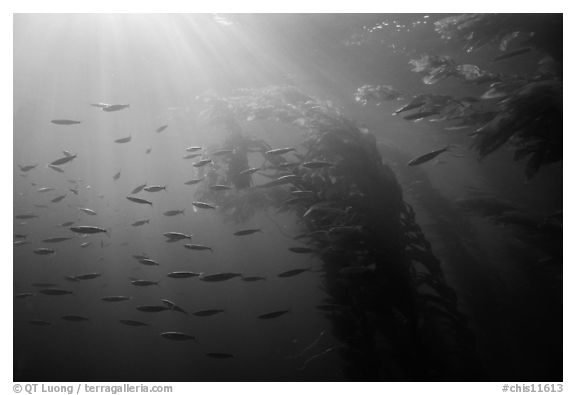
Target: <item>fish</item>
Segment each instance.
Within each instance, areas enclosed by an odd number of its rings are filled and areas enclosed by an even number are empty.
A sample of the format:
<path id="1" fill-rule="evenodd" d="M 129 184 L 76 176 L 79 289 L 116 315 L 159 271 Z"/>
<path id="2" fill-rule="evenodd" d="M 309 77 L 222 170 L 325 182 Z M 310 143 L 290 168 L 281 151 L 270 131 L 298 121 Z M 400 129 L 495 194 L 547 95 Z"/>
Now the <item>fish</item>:
<path id="1" fill-rule="evenodd" d="M 141 305 L 136 307 L 137 310 L 144 312 L 154 313 L 169 310 L 169 308 L 165 306 L 155 305 Z"/>
<path id="2" fill-rule="evenodd" d="M 68 195 L 62 195 L 60 196 L 59 196 L 51 200 L 51 202 L 56 203 L 61 201 Z"/>
<path id="3" fill-rule="evenodd" d="M 255 229 L 245 229 L 237 231 L 233 233 L 236 236 L 241 236 L 250 235 L 259 232 L 264 232 L 260 229 L 259 228 Z"/>
<path id="4" fill-rule="evenodd" d="M 18 166 L 22 172 L 27 172 L 37 167 L 38 165 L 36 164 L 34 165 L 27 165 L 21 166 L 23 165 L 18 165 Z"/>
<path id="5" fill-rule="evenodd" d="M 306 247 L 291 247 L 287 249 L 293 252 L 304 254 L 309 253 L 313 253 L 318 251 L 315 249 L 310 248 Z"/>
<path id="6" fill-rule="evenodd" d="M 130 142 L 132 138 L 130 134 L 129 136 L 122 138 L 114 140 L 115 143 L 125 143 Z"/>
<path id="7" fill-rule="evenodd" d="M 183 159 L 187 160 L 196 158 L 197 157 L 201 156 L 202 155 L 198 153 L 196 154 L 190 154 L 183 157 Z"/>
<path id="8" fill-rule="evenodd" d="M 225 185 L 224 185 L 216 184 L 218 185 L 214 185 L 210 186 L 210 189 L 215 191 L 230 190 L 232 189 L 232 187 Z"/>
<path id="9" fill-rule="evenodd" d="M 178 279 L 185 278 L 198 277 L 202 275 L 202 273 L 198 273 L 186 271 L 177 271 L 175 272 L 171 272 L 167 274 L 167 277 Z"/>
<path id="10" fill-rule="evenodd" d="M 71 322 L 82 322 L 89 321 L 89 319 L 87 317 L 74 315 L 67 315 L 60 317 L 64 320 Z"/>
<path id="11" fill-rule="evenodd" d="M 38 218 L 39 216 L 35 214 L 19 214 L 14 217 L 17 219 L 31 219 Z"/>
<path id="12" fill-rule="evenodd" d="M 151 201 L 144 199 L 129 196 L 125 198 L 135 203 L 143 204 L 147 204 L 151 206 L 154 204 Z"/>
<path id="13" fill-rule="evenodd" d="M 141 226 L 145 224 L 149 224 L 150 223 L 150 219 L 146 219 L 148 220 L 140 220 L 135 222 L 131 224 L 131 226 L 136 227 Z"/>
<path id="14" fill-rule="evenodd" d="M 64 173 L 64 170 L 57 166 L 50 164 L 49 163 L 48 167 L 53 170 L 60 173 Z"/>
<path id="15" fill-rule="evenodd" d="M 128 104 L 109 104 L 104 107 L 102 107 L 102 110 L 108 112 L 118 111 L 124 109 L 128 108 L 131 106 Z"/>
<path id="16" fill-rule="evenodd" d="M 192 146 L 185 149 L 185 151 L 189 152 L 193 152 L 198 151 L 203 149 L 203 147 L 197 146 Z"/>
<path id="17" fill-rule="evenodd" d="M 76 155 L 72 155 L 68 156 L 65 156 L 50 163 L 50 165 L 54 166 L 58 166 L 69 162 L 73 160 L 78 156 Z"/>
<path id="18" fill-rule="evenodd" d="M 165 130 L 168 126 L 169 125 L 163 125 L 159 127 L 156 130 L 157 133 L 159 133 Z"/>
<path id="19" fill-rule="evenodd" d="M 117 172 L 113 177 L 114 182 L 115 181 L 119 179 L 121 175 L 121 172 Z"/>
<path id="20" fill-rule="evenodd" d="M 162 303 L 163 303 L 171 310 L 187 314 L 187 312 L 172 301 L 171 301 L 167 299 L 161 299 Z"/>
<path id="21" fill-rule="evenodd" d="M 147 154 L 151 153 L 152 150 L 153 149 L 149 148 L 144 152 Z"/>
<path id="22" fill-rule="evenodd" d="M 25 293 L 20 293 L 14 296 L 17 298 L 21 299 L 30 297 L 35 296 L 35 294 L 30 292 L 23 292 Z"/>
<path id="23" fill-rule="evenodd" d="M 159 285 L 159 281 L 157 282 L 152 281 L 148 280 L 132 280 L 131 283 L 132 285 L 137 286 L 144 286 Z"/>
<path id="24" fill-rule="evenodd" d="M 19 238 L 23 239 L 27 237 L 27 235 L 23 234 L 14 234 L 14 238 Z"/>
<path id="25" fill-rule="evenodd" d="M 21 246 L 27 244 L 28 244 L 28 242 L 24 240 L 18 240 L 13 242 L 13 246 Z"/>
<path id="26" fill-rule="evenodd" d="M 208 357 L 216 359 L 229 359 L 234 358 L 234 356 L 233 354 L 225 353 L 214 352 L 210 352 L 205 354 Z"/>
<path id="27" fill-rule="evenodd" d="M 55 190 L 54 189 L 53 187 L 42 187 L 37 190 L 38 193 L 43 193 L 51 191 Z"/>
<path id="28" fill-rule="evenodd" d="M 264 184 L 260 185 L 257 186 L 259 187 L 269 187 L 283 185 L 297 181 L 301 181 L 301 177 L 298 176 L 293 174 L 289 174 L 289 175 L 282 176 L 276 179 Z"/>
<path id="29" fill-rule="evenodd" d="M 498 61 L 507 59 L 521 55 L 532 51 L 532 47 L 524 47 L 526 48 L 521 48 L 511 51 L 507 52 L 492 59 L 492 62 L 496 62 Z"/>
<path id="30" fill-rule="evenodd" d="M 48 289 L 43 289 L 39 290 L 39 292 L 45 295 L 56 296 L 66 295 L 73 294 L 73 292 L 68 290 L 52 288 L 46 288 Z"/>
<path id="31" fill-rule="evenodd" d="M 288 147 L 286 148 L 281 148 L 269 150 L 264 153 L 267 156 L 273 156 L 280 155 L 293 151 L 295 151 L 295 148 L 292 148 Z"/>
<path id="32" fill-rule="evenodd" d="M 204 159 L 194 163 L 193 166 L 197 168 L 202 167 L 210 163 L 213 163 L 212 159 Z"/>
<path id="33" fill-rule="evenodd" d="M 184 209 L 180 209 L 182 210 L 170 210 L 163 213 L 164 216 L 175 216 L 180 214 L 184 215 Z"/>
<path id="34" fill-rule="evenodd" d="M 334 165 L 333 163 L 324 161 L 310 161 L 302 164 L 303 167 L 311 169 L 316 169 L 329 167 L 333 167 Z"/>
<path id="35" fill-rule="evenodd" d="M 54 120 L 51 120 L 51 123 L 58 125 L 72 125 L 79 124 L 82 122 L 80 121 L 71 120 L 65 119 L 58 119 Z"/>
<path id="36" fill-rule="evenodd" d="M 136 194 L 140 192 L 142 190 L 147 186 L 146 182 L 145 184 L 140 185 L 135 188 L 131 191 L 131 194 Z"/>
<path id="37" fill-rule="evenodd" d="M 148 258 L 144 258 L 139 260 L 139 263 L 146 265 L 153 266 L 159 266 L 159 263 L 154 260 Z"/>
<path id="38" fill-rule="evenodd" d="M 162 190 L 166 191 L 167 190 L 167 186 L 147 186 L 143 188 L 145 190 L 143 191 L 152 192 L 157 192 Z"/>
<path id="39" fill-rule="evenodd" d="M 225 281 L 236 277 L 240 277 L 242 275 L 239 273 L 220 273 L 216 274 L 208 275 L 200 277 L 200 281 L 212 282 Z"/>
<path id="40" fill-rule="evenodd" d="M 257 317 L 260 319 L 271 319 L 279 317 L 286 314 L 290 312 L 290 310 L 279 310 L 281 311 L 276 311 L 268 313 L 263 314 Z"/>
<path id="41" fill-rule="evenodd" d="M 91 103 L 93 104 L 89 104 L 94 107 L 104 108 L 108 106 L 110 106 L 110 104 L 102 103 Z"/>
<path id="42" fill-rule="evenodd" d="M 90 234 L 103 233 L 107 233 L 108 231 L 102 228 L 101 228 L 94 226 L 74 226 L 69 228 L 71 231 L 82 234 Z"/>
<path id="43" fill-rule="evenodd" d="M 249 168 L 244 170 L 243 170 L 238 174 L 243 175 L 250 174 L 250 175 L 255 173 L 261 169 L 259 168 Z"/>
<path id="44" fill-rule="evenodd" d="M 62 153 L 66 156 L 72 156 L 72 155 L 69 151 L 65 150 L 63 150 Z"/>
<path id="45" fill-rule="evenodd" d="M 98 214 L 94 211 L 94 210 L 86 208 L 77 208 L 81 211 L 89 215 L 90 215 L 94 216 Z"/>
<path id="46" fill-rule="evenodd" d="M 123 296 L 108 296 L 100 298 L 102 301 L 111 302 L 117 302 L 130 300 L 132 299 L 131 297 Z"/>
<path id="47" fill-rule="evenodd" d="M 416 166 L 430 161 L 437 157 L 439 155 L 449 150 L 450 146 L 443 147 L 445 148 L 435 150 L 417 157 L 409 161 L 407 165 L 410 166 Z"/>
<path id="48" fill-rule="evenodd" d="M 29 320 L 28 323 L 35 326 L 47 326 L 51 325 L 51 322 L 43 320 Z"/>
<path id="49" fill-rule="evenodd" d="M 248 282 L 252 282 L 266 280 L 266 278 L 265 277 L 257 276 L 244 276 L 243 275 L 242 280 Z"/>
<path id="50" fill-rule="evenodd" d="M 80 246 L 82 248 L 89 247 L 87 246 L 91 245 L 91 242 L 83 242 L 85 243 L 81 243 Z"/>
<path id="51" fill-rule="evenodd" d="M 188 235 L 178 232 L 167 232 L 163 234 L 166 238 L 173 240 L 180 240 L 187 239 L 191 239 L 193 235 Z"/>
<path id="52" fill-rule="evenodd" d="M 403 117 L 403 119 L 408 120 L 414 121 L 418 121 L 422 119 L 430 116 L 440 114 L 436 111 L 423 111 L 416 113 L 407 115 Z"/>
<path id="53" fill-rule="evenodd" d="M 167 339 L 177 341 L 183 341 L 190 340 L 197 341 L 196 337 L 184 333 L 178 332 L 164 332 L 159 335 Z"/>
<path id="54" fill-rule="evenodd" d="M 210 204 L 202 202 L 197 201 L 193 201 L 192 204 L 193 205 L 196 207 L 206 209 L 216 209 L 216 206 L 214 206 Z"/>
<path id="55" fill-rule="evenodd" d="M 128 320 L 122 319 L 124 320 L 119 320 L 119 322 L 125 325 L 130 326 L 136 327 L 143 326 L 148 326 L 149 324 L 140 321 L 132 320 Z"/>
<path id="56" fill-rule="evenodd" d="M 47 243 L 57 243 L 73 239 L 69 237 L 52 237 L 54 238 L 49 238 L 42 240 L 42 242 Z"/>
<path id="57" fill-rule="evenodd" d="M 55 252 L 55 250 L 48 248 L 39 248 L 32 251 L 36 254 L 41 255 L 47 255 L 54 254 Z"/>
<path id="58" fill-rule="evenodd" d="M 396 110 L 392 115 L 396 115 L 403 112 L 422 107 L 426 102 L 424 101 L 422 97 L 417 96 L 409 103 Z"/>
<path id="59" fill-rule="evenodd" d="M 184 183 L 186 185 L 193 185 L 198 183 L 204 180 L 204 178 L 199 178 L 201 179 L 193 179 Z"/>
<path id="60" fill-rule="evenodd" d="M 99 273 L 85 273 L 87 274 L 82 274 L 74 276 L 75 279 L 80 280 L 85 280 L 94 279 L 99 277 L 102 275 Z"/>
<path id="61" fill-rule="evenodd" d="M 295 269 L 283 272 L 277 275 L 279 276 L 277 277 L 284 278 L 292 277 L 305 272 L 310 271 L 310 268 L 305 268 L 307 269 Z"/>
<path id="62" fill-rule="evenodd" d="M 70 191 L 76 195 L 77 195 L 79 194 L 78 190 L 70 188 L 69 191 Z"/>
<path id="63" fill-rule="evenodd" d="M 210 310 L 205 310 L 199 311 L 192 313 L 196 316 L 201 317 L 206 317 L 221 313 L 225 312 L 224 311 L 223 309 L 208 309 Z"/>
<path id="64" fill-rule="evenodd" d="M 191 250 L 209 250 L 212 252 L 213 252 L 213 248 L 208 246 L 196 244 L 185 244 L 184 247 Z"/>

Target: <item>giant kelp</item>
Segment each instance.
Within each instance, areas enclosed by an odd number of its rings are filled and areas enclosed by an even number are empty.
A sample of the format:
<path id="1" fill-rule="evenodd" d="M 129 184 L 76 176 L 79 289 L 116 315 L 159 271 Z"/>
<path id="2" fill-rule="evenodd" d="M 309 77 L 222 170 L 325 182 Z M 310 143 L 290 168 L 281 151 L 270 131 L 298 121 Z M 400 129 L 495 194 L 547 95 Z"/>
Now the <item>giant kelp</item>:
<path id="1" fill-rule="evenodd" d="M 319 253 L 324 274 L 323 288 L 327 294 L 329 305 L 343 307 L 326 313 L 332 324 L 332 334 L 341 343 L 330 350 L 337 351 L 344 363 L 344 371 L 347 377 L 354 380 L 421 379 L 460 377 L 479 373 L 474 357 L 473 337 L 467 327 L 466 320 L 456 307 L 456 296 L 444 279 L 441 266 L 416 222 L 414 211 L 403 200 L 402 191 L 391 169 L 383 163 L 373 135 L 347 118 L 329 102 L 322 102 L 293 88 L 272 88 L 242 91 L 238 96 L 206 100 L 211 119 L 225 126 L 236 142 L 255 141 L 242 132 L 240 121 L 275 121 L 292 125 L 304 131 L 304 137 L 296 147 L 299 164 L 287 167 L 284 158 L 267 164 L 271 178 L 292 174 L 290 184 L 265 188 L 254 187 L 230 193 L 209 196 L 219 201 L 225 215 L 240 219 L 239 212 L 251 213 L 271 207 L 294 213 L 304 232 L 297 239 Z M 309 198 L 286 201 L 295 191 L 308 191 Z M 316 161 L 332 164 L 321 168 L 309 168 L 301 164 Z M 221 171 L 217 177 L 228 177 L 226 171 Z M 206 188 L 199 193 L 212 194 Z M 234 145 L 223 144 L 234 151 Z"/>

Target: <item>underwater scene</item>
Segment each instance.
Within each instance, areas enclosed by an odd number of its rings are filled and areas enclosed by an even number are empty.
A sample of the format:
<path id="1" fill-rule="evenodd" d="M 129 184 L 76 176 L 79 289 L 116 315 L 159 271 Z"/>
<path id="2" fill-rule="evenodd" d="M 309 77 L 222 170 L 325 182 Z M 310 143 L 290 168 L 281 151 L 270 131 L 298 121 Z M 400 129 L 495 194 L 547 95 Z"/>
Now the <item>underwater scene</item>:
<path id="1" fill-rule="evenodd" d="M 13 380 L 29 382 L 100 381 L 166 382 L 517 381 L 563 381 L 563 14 L 22 14 L 13 16 Z"/>

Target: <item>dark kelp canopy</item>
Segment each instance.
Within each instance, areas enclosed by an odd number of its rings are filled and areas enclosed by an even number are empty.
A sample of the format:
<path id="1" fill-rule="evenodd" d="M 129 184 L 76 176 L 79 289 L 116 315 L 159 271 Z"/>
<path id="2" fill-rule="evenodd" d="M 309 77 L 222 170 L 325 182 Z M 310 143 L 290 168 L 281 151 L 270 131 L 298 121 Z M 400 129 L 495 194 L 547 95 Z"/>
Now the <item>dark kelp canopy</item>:
<path id="1" fill-rule="evenodd" d="M 532 67 L 528 72 L 520 74 L 492 71 L 482 68 L 475 64 L 459 64 L 450 56 L 426 53 L 409 61 L 412 71 L 423 75 L 422 82 L 427 85 L 433 85 L 448 79 L 455 79 L 470 86 L 471 95 L 463 97 L 433 94 L 403 95 L 408 102 L 394 113 L 412 112 L 403 118 L 414 122 L 425 118 L 446 122 L 448 129 L 461 130 L 462 135 L 471 137 L 471 146 L 481 159 L 507 145 L 514 149 L 513 159 L 517 161 L 525 159 L 525 178 L 530 181 L 543 166 L 562 160 L 563 79 L 562 72 L 562 14 L 535 14 L 528 17 L 524 14 L 463 14 L 440 19 L 435 24 L 435 30 L 448 42 L 461 44 L 464 51 L 463 58 L 482 48 L 492 47 L 501 52 L 488 66 L 497 69 L 499 62 L 527 55 Z M 371 102 L 379 103 L 400 98 L 400 94 L 388 94 L 397 90 L 387 85 L 365 85 L 357 89 L 355 96 L 357 101 L 363 104 Z M 476 94 L 478 86 L 484 90 L 481 95 Z"/>

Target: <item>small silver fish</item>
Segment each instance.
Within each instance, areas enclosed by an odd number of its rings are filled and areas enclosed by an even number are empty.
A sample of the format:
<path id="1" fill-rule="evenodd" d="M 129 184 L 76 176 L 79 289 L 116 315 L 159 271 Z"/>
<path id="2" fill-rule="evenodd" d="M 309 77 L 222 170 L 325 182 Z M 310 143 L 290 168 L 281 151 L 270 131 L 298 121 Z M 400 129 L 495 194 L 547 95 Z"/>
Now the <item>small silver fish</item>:
<path id="1" fill-rule="evenodd" d="M 141 185 L 140 185 L 135 188 L 131 191 L 131 194 L 136 194 L 138 193 L 145 188 L 147 184 L 146 183 Z"/>
<path id="2" fill-rule="evenodd" d="M 170 210 L 163 213 L 164 216 L 175 216 L 180 214 L 184 215 L 184 209 L 180 210 Z"/>
<path id="3" fill-rule="evenodd" d="M 280 148 L 276 149 L 273 149 L 265 152 L 265 155 L 268 156 L 273 156 L 280 155 L 293 151 L 295 151 L 295 148 Z"/>
<path id="4" fill-rule="evenodd" d="M 86 234 L 107 233 L 107 230 L 98 227 L 92 226 L 76 226 L 68 228 L 72 231 L 77 233 Z"/>
<path id="5" fill-rule="evenodd" d="M 133 202 L 141 204 L 147 204 L 151 206 L 154 204 L 152 202 L 145 199 L 138 198 L 129 196 L 128 195 L 127 199 Z"/>
<path id="6" fill-rule="evenodd" d="M 78 208 L 78 209 L 87 214 L 90 215 L 94 216 L 98 214 L 93 210 L 86 208 Z"/>
<path id="7" fill-rule="evenodd" d="M 212 163 L 214 162 L 210 159 L 205 159 L 194 163 L 193 166 L 197 168 L 202 167 L 210 163 Z"/>
<path id="8" fill-rule="evenodd" d="M 102 297 L 101 300 L 108 302 L 117 302 L 130 300 L 132 299 L 131 297 L 123 296 L 105 296 L 107 297 Z"/>
<path id="9" fill-rule="evenodd" d="M 194 185 L 204 180 L 204 178 L 200 178 L 202 179 L 193 179 L 184 183 L 186 185 Z"/>
<path id="10" fill-rule="evenodd" d="M 264 232 L 260 229 L 259 228 L 255 229 L 245 229 L 237 231 L 233 233 L 235 236 L 239 236 L 250 235 L 259 232 Z"/>
<path id="11" fill-rule="evenodd" d="M 196 244 L 185 244 L 184 247 L 191 250 L 209 250 L 212 252 L 213 252 L 213 248 L 208 246 Z"/>
<path id="12" fill-rule="evenodd" d="M 128 108 L 131 106 L 128 104 L 109 104 L 102 108 L 103 111 L 108 112 L 118 111 L 124 109 Z"/>
<path id="13" fill-rule="evenodd" d="M 192 202 L 192 204 L 196 207 L 206 209 L 216 209 L 216 206 L 211 205 L 207 203 L 196 201 Z"/>
<path id="14" fill-rule="evenodd" d="M 46 248 L 39 248 L 32 251 L 36 254 L 41 255 L 48 255 L 56 253 L 54 249 Z"/>
<path id="15" fill-rule="evenodd" d="M 177 271 L 175 272 L 171 272 L 167 274 L 167 277 L 178 279 L 185 278 L 198 277 L 202 275 L 202 273 L 198 273 L 186 271 Z"/>
<path id="16" fill-rule="evenodd" d="M 166 191 L 167 190 L 167 186 L 147 186 L 143 188 L 144 191 L 151 192 L 157 192 L 162 190 Z"/>
<path id="17" fill-rule="evenodd" d="M 58 166 L 69 162 L 76 158 L 78 156 L 76 155 L 71 155 L 69 156 L 65 156 L 50 163 L 50 165 L 54 166 Z"/>
<path id="18" fill-rule="evenodd" d="M 54 120 L 51 120 L 51 123 L 58 125 L 72 125 L 79 124 L 82 122 L 80 121 L 71 120 L 65 119 L 58 119 Z"/>
<path id="19" fill-rule="evenodd" d="M 160 335 L 161 336 L 167 339 L 177 341 L 183 341 L 190 340 L 197 341 L 196 337 L 184 333 L 178 332 L 165 332 Z"/>
<path id="20" fill-rule="evenodd" d="M 166 238 L 174 240 L 176 240 L 191 239 L 193 235 L 188 235 L 178 232 L 167 232 L 163 234 Z"/>
<path id="21" fill-rule="evenodd" d="M 122 138 L 120 138 L 113 141 L 116 143 L 125 143 L 130 142 L 132 138 L 130 134 L 129 136 Z"/>

